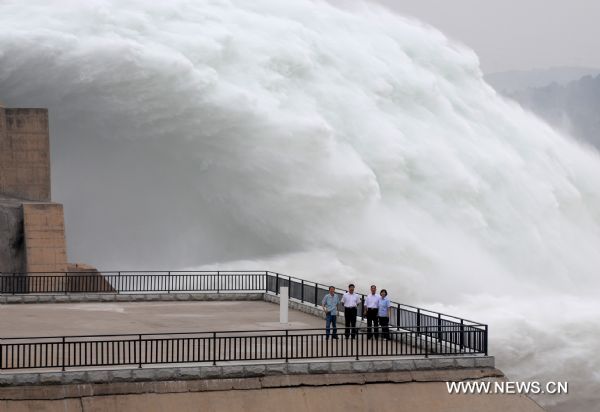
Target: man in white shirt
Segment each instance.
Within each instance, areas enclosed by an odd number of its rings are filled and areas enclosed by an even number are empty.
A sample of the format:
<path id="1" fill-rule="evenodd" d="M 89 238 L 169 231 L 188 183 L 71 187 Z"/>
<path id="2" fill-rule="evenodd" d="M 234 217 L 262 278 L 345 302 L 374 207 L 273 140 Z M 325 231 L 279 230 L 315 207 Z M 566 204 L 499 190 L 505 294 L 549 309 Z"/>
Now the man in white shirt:
<path id="1" fill-rule="evenodd" d="M 364 311 L 363 315 L 367 317 L 367 339 L 371 339 L 373 336 L 378 340 L 379 330 L 378 315 L 379 303 L 381 298 L 379 294 L 375 293 L 377 289 L 375 285 L 371 285 L 370 290 L 370 294 L 366 298 L 364 307 Z"/>
<path id="2" fill-rule="evenodd" d="M 352 335 L 352 339 L 355 339 L 357 335 L 356 321 L 357 315 L 357 307 L 361 300 L 361 298 L 358 294 L 354 292 L 355 286 L 353 283 L 348 286 L 348 292 L 344 293 L 342 298 L 342 302 L 344 306 L 345 326 L 345 337 L 348 338 Z"/>

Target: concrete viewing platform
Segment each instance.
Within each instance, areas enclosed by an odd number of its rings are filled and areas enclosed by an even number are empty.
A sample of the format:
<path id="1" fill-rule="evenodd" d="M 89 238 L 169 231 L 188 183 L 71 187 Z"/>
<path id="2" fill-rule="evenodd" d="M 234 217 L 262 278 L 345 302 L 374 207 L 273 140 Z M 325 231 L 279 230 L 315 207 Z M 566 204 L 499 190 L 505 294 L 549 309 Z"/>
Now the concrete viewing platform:
<path id="1" fill-rule="evenodd" d="M 0 305 L 0 330 L 4 331 L 0 341 L 12 351 L 5 350 L 4 367 L 20 372 L 29 371 L 42 372 L 26 361 L 44 355 L 53 360 L 61 354 L 47 355 L 48 347 L 66 338 L 67 349 L 62 355 L 68 370 L 85 370 L 125 368 L 133 363 L 129 349 L 120 357 L 114 354 L 115 350 L 123 352 L 125 344 L 138 343 L 138 333 L 142 343 L 134 351 L 144 351 L 151 364 L 142 363 L 141 354 L 133 354 L 140 362 L 138 367 L 183 367 L 195 362 L 200 366 L 267 363 L 320 362 L 326 360 L 339 363 L 346 358 L 357 360 L 374 356 L 383 361 L 406 358 L 427 358 L 413 348 L 413 342 L 400 335 L 395 339 L 367 340 L 361 333 L 356 340 L 344 338 L 343 315 L 338 326 L 338 340 L 325 340 L 321 308 L 290 302 L 291 307 L 303 310 L 290 310 L 288 323 L 279 323 L 279 307 L 276 296 L 249 294 L 91 295 L 53 296 L 54 303 L 44 303 L 49 296 L 40 297 L 33 303 Z M 494 366 L 493 357 L 479 357 L 465 356 L 459 363 L 459 367 Z M 216 351 L 216 358 L 180 356 L 178 352 L 193 353 L 207 350 Z M 100 365 L 85 361 L 91 358 L 106 358 L 115 357 L 114 364 Z M 447 356 L 433 362 L 439 366 L 457 366 L 456 362 Z M 12 303 L 31 301 L 33 296 L 10 296 Z M 401 370 L 412 369 L 412 360 L 398 365 Z M 49 369 L 47 364 L 45 370 L 54 371 L 62 369 L 58 366 Z M 37 345 L 26 350 L 18 345 Z M 427 369 L 434 364 L 420 363 Z"/>
<path id="2" fill-rule="evenodd" d="M 359 332 L 356 339 L 344 338 L 344 315 L 338 315 L 338 340 L 325 339 L 323 311 L 318 303 L 325 292 L 321 285 L 276 274 L 175 274 L 159 275 L 121 273 L 104 277 L 112 286 L 112 292 L 96 293 L 7 293 L 0 295 L 0 410 L 14 412 L 39 410 L 79 412 L 113 410 L 196 410 L 198 404 L 209 410 L 279 410 L 284 403 L 289 411 L 316 410 L 325 402 L 335 405 L 332 410 L 347 410 L 347 399 L 354 397 L 354 410 L 369 410 L 369 405 L 386 400 L 377 410 L 422 411 L 443 410 L 448 407 L 463 411 L 542 411 L 531 399 L 521 395 L 479 396 L 447 393 L 445 381 L 502 381 L 506 378 L 495 366 L 494 358 L 487 355 L 487 326 L 474 322 L 405 305 L 395 303 L 392 312 L 394 318 L 391 339 L 367 339 L 362 318 L 358 319 Z M 280 289 L 289 286 L 289 318 L 287 323 L 279 323 Z M 168 291 L 139 292 L 136 279 L 149 290 L 157 284 Z M 202 291 L 170 291 L 193 280 L 189 289 L 201 287 Z M 30 279 L 53 288 L 56 283 L 45 282 L 44 275 L 33 275 Z M 11 287 L 13 278 L 3 284 Z"/>
<path id="3" fill-rule="evenodd" d="M 494 358 L 487 356 L 398 356 L 392 357 L 368 357 L 358 360 L 346 358 L 291 359 L 286 362 L 272 360 L 186 364 L 75 368 L 49 371 L 29 370 L 0 372 L 0 409 L 8 411 L 32 411 L 41 408 L 48 411 L 159 410 L 190 410 L 200 404 L 209 409 L 253 410 L 278 409 L 284 401 L 290 411 L 314 409 L 327 400 L 341 405 L 347 397 L 354 397 L 359 387 L 362 395 L 354 400 L 357 410 L 368 410 L 368 403 L 384 397 L 388 403 L 381 410 L 431 411 L 447 406 L 466 411 L 542 411 L 537 405 L 527 397 L 506 395 L 475 397 L 468 395 L 451 395 L 446 392 L 444 382 L 470 380 L 503 380 L 505 375 L 494 367 Z M 259 294 L 244 295 L 248 300 L 241 300 L 241 295 L 185 295 L 92 295 L 54 296 L 51 303 L 41 303 L 50 297 L 15 296 L 10 299 L 13 304 L 0 305 L 0 328 L 4 342 L 24 336 L 94 335 L 187 333 L 204 330 L 259 331 L 323 328 L 318 307 L 289 311 L 289 324 L 279 324 L 279 306 Z"/>

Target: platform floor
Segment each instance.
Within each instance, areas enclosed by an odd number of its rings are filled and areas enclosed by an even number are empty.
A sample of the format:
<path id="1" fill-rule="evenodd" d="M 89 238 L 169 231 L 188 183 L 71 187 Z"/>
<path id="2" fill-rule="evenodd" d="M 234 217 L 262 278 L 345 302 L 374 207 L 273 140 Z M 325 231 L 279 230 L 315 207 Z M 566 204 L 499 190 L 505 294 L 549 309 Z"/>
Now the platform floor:
<path id="1" fill-rule="evenodd" d="M 194 302 L 138 302 L 108 303 L 22 304 L 0 305 L 0 338 L 27 337 L 145 333 L 159 334 L 164 333 L 212 331 L 269 330 L 296 328 L 302 329 L 324 328 L 324 321 L 311 315 L 296 311 L 290 310 L 288 324 L 279 324 L 279 305 L 260 301 L 232 301 Z"/>
<path id="2" fill-rule="evenodd" d="M 279 305 L 258 301 L 221 301 L 216 302 L 151 302 L 36 304 L 13 304 L 0 306 L 0 338 L 3 343 L 2 368 L 16 370 L 61 365 L 63 357 L 70 359 L 65 363 L 69 367 L 87 367 L 136 364 L 140 362 L 151 365 L 208 362 L 261 362 L 278 360 L 344 358 L 360 356 L 376 356 L 380 358 L 418 355 L 419 351 L 410 343 L 407 336 L 392 340 L 367 340 L 363 333 L 358 339 L 346 339 L 339 327 L 340 339 L 326 341 L 324 334 L 324 320 L 295 310 L 289 312 L 290 323 L 279 324 Z M 76 336 L 68 339 L 65 347 L 60 346 L 61 336 Z M 130 334 L 152 334 L 140 338 Z M 105 335 L 100 337 L 82 337 L 86 335 Z M 46 339 L 21 339 L 42 337 Z"/>

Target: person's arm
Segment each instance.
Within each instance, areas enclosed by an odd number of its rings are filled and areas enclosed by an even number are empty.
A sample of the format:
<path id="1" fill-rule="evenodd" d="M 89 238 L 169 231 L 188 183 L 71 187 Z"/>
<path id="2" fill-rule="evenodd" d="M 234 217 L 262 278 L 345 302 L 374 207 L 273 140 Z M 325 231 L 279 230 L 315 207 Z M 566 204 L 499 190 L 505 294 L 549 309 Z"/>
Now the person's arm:
<path id="1" fill-rule="evenodd" d="M 322 305 L 323 309 L 327 314 L 326 301 L 327 299 L 327 295 L 325 295 L 322 300 Z"/>

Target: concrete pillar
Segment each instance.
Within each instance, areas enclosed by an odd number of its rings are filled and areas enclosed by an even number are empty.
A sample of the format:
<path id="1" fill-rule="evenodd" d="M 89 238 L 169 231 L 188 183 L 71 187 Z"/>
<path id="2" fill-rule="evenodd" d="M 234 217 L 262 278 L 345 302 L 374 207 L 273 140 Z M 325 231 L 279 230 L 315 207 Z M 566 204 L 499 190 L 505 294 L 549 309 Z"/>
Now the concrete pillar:
<path id="1" fill-rule="evenodd" d="M 287 324 L 289 320 L 288 312 L 289 312 L 288 304 L 289 300 L 289 287 L 280 287 L 280 291 L 279 295 L 280 299 L 280 324 Z"/>

